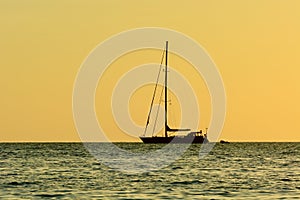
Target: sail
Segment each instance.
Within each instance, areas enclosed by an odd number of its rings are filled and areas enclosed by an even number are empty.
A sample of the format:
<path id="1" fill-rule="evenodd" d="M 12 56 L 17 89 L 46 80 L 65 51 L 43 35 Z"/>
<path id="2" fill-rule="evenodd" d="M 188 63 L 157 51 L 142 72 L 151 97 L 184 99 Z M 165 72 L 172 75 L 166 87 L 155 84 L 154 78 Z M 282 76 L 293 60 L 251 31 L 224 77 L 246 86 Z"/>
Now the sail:
<path id="1" fill-rule="evenodd" d="M 170 128 L 167 124 L 166 130 L 170 132 L 174 132 L 183 131 L 189 131 L 192 129 L 174 129 Z"/>

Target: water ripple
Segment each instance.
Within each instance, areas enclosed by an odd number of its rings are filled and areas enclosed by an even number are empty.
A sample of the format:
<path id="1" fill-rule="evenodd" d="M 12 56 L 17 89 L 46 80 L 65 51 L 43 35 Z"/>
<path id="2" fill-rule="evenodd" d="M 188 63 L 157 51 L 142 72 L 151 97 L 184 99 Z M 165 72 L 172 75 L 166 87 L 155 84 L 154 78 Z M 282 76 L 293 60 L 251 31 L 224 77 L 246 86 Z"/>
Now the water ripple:
<path id="1" fill-rule="evenodd" d="M 41 198 L 64 199 L 185 199 L 294 199 L 300 199 L 300 189 L 299 185 L 300 179 L 300 143 L 232 143 L 224 145 L 217 144 L 213 150 L 203 160 L 198 158 L 199 145 L 194 145 L 177 161 L 164 169 L 140 174 L 125 174 L 111 169 L 100 163 L 86 151 L 82 144 L 74 143 L 29 143 L 9 144 L 1 143 L 0 153 L 1 157 L 0 166 L 0 199 L 17 199 L 21 198 L 30 199 Z M 126 143 L 128 144 L 117 144 L 122 148 L 129 150 L 145 152 L 154 150 L 161 147 L 160 145 L 151 145 Z"/>

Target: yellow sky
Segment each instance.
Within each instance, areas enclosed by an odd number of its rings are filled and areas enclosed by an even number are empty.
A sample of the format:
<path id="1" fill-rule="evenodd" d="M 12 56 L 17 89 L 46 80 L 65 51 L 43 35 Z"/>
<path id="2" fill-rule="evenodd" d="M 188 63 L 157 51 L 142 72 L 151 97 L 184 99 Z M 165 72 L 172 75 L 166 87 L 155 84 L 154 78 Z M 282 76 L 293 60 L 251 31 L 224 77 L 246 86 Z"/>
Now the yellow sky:
<path id="1" fill-rule="evenodd" d="M 189 1 L 95 1 L 74 0 L 52 1 L 26 0 L 28 1 L 2 0 L 0 4 L 0 89 L 1 93 L 0 104 L 0 141 L 79 141 L 72 118 L 72 96 L 73 84 L 81 64 L 92 49 L 98 44 L 114 34 L 134 28 L 145 27 L 159 27 L 173 29 L 190 36 L 206 49 L 215 62 L 222 76 L 226 90 L 227 100 L 227 115 L 221 138 L 233 141 L 300 141 L 300 103 L 300 61 L 299 57 L 300 47 L 300 0 L 267 0 Z M 101 104 L 96 107 L 101 110 Z"/>

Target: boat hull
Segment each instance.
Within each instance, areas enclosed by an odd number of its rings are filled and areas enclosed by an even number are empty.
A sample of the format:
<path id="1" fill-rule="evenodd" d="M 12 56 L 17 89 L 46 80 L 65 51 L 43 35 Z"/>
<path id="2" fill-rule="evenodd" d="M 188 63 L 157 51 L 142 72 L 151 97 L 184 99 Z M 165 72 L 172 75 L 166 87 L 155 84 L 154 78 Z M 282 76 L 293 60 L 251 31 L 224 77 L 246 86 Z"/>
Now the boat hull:
<path id="1" fill-rule="evenodd" d="M 156 144 L 159 143 L 163 144 L 172 143 L 196 143 L 203 144 L 201 143 L 206 143 L 210 142 L 206 138 L 202 136 L 188 137 L 179 137 L 174 136 L 170 137 L 140 137 L 140 138 L 143 142 L 144 143 Z"/>

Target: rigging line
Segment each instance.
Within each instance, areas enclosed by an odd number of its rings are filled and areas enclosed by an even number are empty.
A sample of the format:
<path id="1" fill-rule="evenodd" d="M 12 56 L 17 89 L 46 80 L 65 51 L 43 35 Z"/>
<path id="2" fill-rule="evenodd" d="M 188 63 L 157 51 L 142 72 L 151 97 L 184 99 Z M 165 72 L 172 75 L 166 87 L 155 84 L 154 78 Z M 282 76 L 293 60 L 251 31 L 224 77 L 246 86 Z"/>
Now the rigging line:
<path id="1" fill-rule="evenodd" d="M 170 102 L 169 104 L 171 108 L 172 108 L 174 109 L 169 109 L 171 113 L 170 115 L 172 116 L 171 119 L 172 122 L 174 127 L 175 127 L 177 126 L 176 113 L 174 110 L 175 110 L 175 102 L 174 104 L 175 100 L 173 98 L 172 100 L 172 95 L 169 96 Z"/>
<path id="2" fill-rule="evenodd" d="M 155 131 L 158 117 L 159 112 L 160 108 L 159 110 L 160 107 L 158 107 L 158 110 L 157 111 L 155 120 L 153 128 L 152 136 L 153 136 Z M 159 101 L 159 106 L 161 105 L 162 99 L 164 88 L 163 86 L 162 88 Z"/>
<path id="3" fill-rule="evenodd" d="M 177 114 L 173 113 L 174 124 L 177 126 L 178 126 L 177 121 L 176 115 Z M 173 103 L 173 111 L 175 107 L 175 106 Z"/>
<path id="4" fill-rule="evenodd" d="M 152 101 L 151 101 L 149 113 L 147 119 L 146 125 L 145 128 L 144 133 L 143 135 L 145 136 L 147 130 L 148 124 L 149 126 L 150 117 L 153 105 L 156 92 L 159 79 L 162 67 L 164 57 L 165 51 L 165 49 L 162 54 L 162 57 L 159 70 L 155 86 L 153 93 Z"/>
<path id="5" fill-rule="evenodd" d="M 175 115 L 173 111 L 174 110 L 170 108 L 173 108 L 172 102 L 172 98 L 170 97 L 171 95 L 169 97 L 170 101 L 169 99 L 169 105 L 170 109 L 168 110 L 170 110 L 170 114 L 171 118 L 170 116 L 171 120 L 172 126 L 175 127 L 174 119 L 174 115 Z"/>

